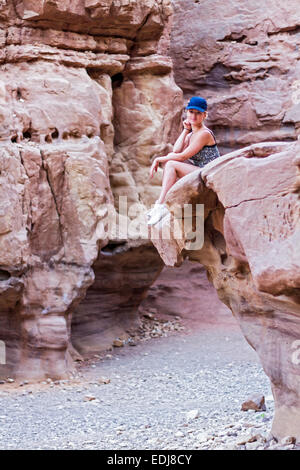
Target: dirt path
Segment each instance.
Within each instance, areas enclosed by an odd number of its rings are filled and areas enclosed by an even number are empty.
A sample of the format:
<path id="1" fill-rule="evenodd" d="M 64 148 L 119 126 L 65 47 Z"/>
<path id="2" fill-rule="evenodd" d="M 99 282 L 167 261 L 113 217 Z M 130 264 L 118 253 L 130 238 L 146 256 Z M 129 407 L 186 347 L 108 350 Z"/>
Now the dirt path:
<path id="1" fill-rule="evenodd" d="M 0 416 L 0 449 L 183 449 L 246 448 L 237 444 L 252 433 L 268 434 L 273 414 L 273 403 L 268 379 L 262 370 L 255 353 L 244 339 L 233 318 L 219 325 L 203 325 L 199 328 L 189 327 L 183 332 L 149 340 L 132 347 L 116 348 L 112 354 L 88 367 L 82 368 L 79 383 L 66 382 L 43 384 L 38 388 L 30 384 L 20 387 L 0 388 L 1 411 Z M 259 393 L 266 395 L 267 411 L 262 413 L 240 411 L 241 403 L 250 396 Z M 197 417 L 189 418 L 187 413 L 197 409 Z M 101 377 L 109 378 L 110 382 L 103 385 Z M 259 447 L 259 442 L 253 442 L 248 448 Z"/>

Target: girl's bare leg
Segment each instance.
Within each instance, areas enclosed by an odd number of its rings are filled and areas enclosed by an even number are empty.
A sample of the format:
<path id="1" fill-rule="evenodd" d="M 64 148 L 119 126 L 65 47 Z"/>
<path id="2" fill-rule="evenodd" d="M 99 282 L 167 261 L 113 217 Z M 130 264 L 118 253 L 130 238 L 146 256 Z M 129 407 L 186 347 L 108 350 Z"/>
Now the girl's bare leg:
<path id="1" fill-rule="evenodd" d="M 187 174 L 199 169 L 199 167 L 193 165 L 188 163 L 180 162 L 172 160 L 169 160 L 165 165 L 163 176 L 162 189 L 159 197 L 157 201 L 159 203 L 163 203 L 165 199 L 166 195 L 168 191 L 173 185 L 176 181 L 178 176 L 180 178 Z"/>

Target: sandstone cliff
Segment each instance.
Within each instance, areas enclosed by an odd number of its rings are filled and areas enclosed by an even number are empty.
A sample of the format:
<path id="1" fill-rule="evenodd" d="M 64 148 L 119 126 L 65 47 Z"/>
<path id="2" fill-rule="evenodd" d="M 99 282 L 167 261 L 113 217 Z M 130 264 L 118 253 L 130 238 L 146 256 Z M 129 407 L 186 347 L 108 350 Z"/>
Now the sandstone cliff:
<path id="1" fill-rule="evenodd" d="M 206 268 L 208 277 L 216 289 L 220 298 L 230 309 L 238 321 L 247 340 L 258 353 L 265 371 L 270 379 L 275 401 L 275 414 L 272 431 L 276 437 L 293 436 L 300 440 L 300 262 L 300 143 L 266 143 L 254 145 L 226 155 L 208 164 L 202 172 L 196 171 L 179 180 L 169 191 L 167 202 L 171 211 L 155 227 L 151 237 L 165 263 L 170 266 L 178 266 L 185 257 L 200 263 Z M 195 220 L 198 213 L 194 212 L 193 228 L 188 224 L 178 229 L 178 209 L 189 203 L 195 208 L 197 204 L 205 209 L 199 215 L 200 222 Z M 190 236 L 198 222 L 197 236 L 203 230 L 203 238 L 197 246 L 191 245 Z"/>
<path id="2" fill-rule="evenodd" d="M 300 119 L 299 42 L 300 33 L 299 10 L 299 1 L 293 0 L 288 2 L 249 0 L 229 0 L 225 2 L 221 0 L 173 0 L 174 10 L 174 26 L 172 31 L 170 52 L 173 57 L 176 83 L 183 89 L 186 100 L 193 94 L 206 96 L 209 104 L 209 118 L 207 123 L 215 132 L 223 153 L 257 142 L 268 141 L 284 141 L 295 140 L 299 134 Z"/>
<path id="3" fill-rule="evenodd" d="M 1 341 L 5 341 L 7 364 L 1 366 L 3 376 L 14 374 L 24 377 L 39 378 L 45 376 L 62 377 L 72 370 L 72 355 L 76 355 L 71 342 L 72 327 L 71 315 L 91 284 L 102 292 L 96 298 L 104 320 L 122 305 L 132 319 L 140 297 L 153 281 L 164 265 L 149 241 L 129 240 L 127 233 L 123 237 L 123 251 L 128 253 L 126 260 L 115 255 L 113 243 L 120 242 L 108 225 L 107 216 L 117 212 L 119 195 L 127 195 L 129 205 L 134 202 L 139 206 L 150 205 L 159 190 L 159 177 L 145 187 L 152 156 L 165 151 L 177 132 L 181 117 L 182 93 L 173 80 L 171 60 L 166 56 L 171 10 L 169 0 L 77 0 L 70 2 L 63 0 L 7 0 L 0 4 L 1 77 L 0 88 L 0 198 L 1 202 L 0 225 L 0 321 Z M 129 266 L 129 249 L 138 265 L 141 258 L 148 260 L 150 268 L 133 282 L 128 274 L 134 267 L 134 262 Z M 89 343 L 85 335 L 86 316 L 82 313 L 81 345 Z M 74 316 L 74 341 L 78 332 L 78 312 Z M 119 275 L 114 272 L 117 265 L 124 273 Z M 88 333 L 95 324 L 91 320 Z M 143 255 L 140 245 L 146 245 Z"/>
<path id="4" fill-rule="evenodd" d="M 188 203 L 205 204 L 199 218 L 205 222 L 197 234 L 204 237 L 204 245 L 195 249 L 175 232 L 170 239 L 159 239 L 161 228 L 172 226 L 172 218 L 167 220 L 148 237 L 139 237 L 139 221 L 130 234 L 126 229 L 127 217 L 120 205 L 125 195 L 133 211 L 129 216 L 129 223 L 156 198 L 160 188 L 161 172 L 150 182 L 148 178 L 149 166 L 153 156 L 167 152 L 179 129 L 183 102 L 182 93 L 174 81 L 171 61 L 167 54 L 171 24 L 171 9 L 169 0 L 3 0 L 0 5 L 1 76 L 0 89 L 0 340 L 5 341 L 7 363 L 1 366 L 1 374 L 35 378 L 60 378 L 72 371 L 74 358 L 108 345 L 117 334 L 135 325 L 137 307 L 165 264 L 178 267 L 186 258 L 203 265 L 220 298 L 233 312 L 250 344 L 255 348 L 272 383 L 276 404 L 273 432 L 276 436 L 295 435 L 300 440 L 299 307 L 299 186 L 299 144 L 285 142 L 296 139 L 298 131 L 298 25 L 296 0 L 286 9 L 270 1 L 266 6 L 252 0 L 249 8 L 233 1 L 224 9 L 218 0 L 211 9 L 208 1 L 191 2 L 176 0 L 172 50 L 176 66 L 176 80 L 186 94 L 205 93 L 211 104 L 209 124 L 215 128 L 224 150 L 264 140 L 270 143 L 254 145 L 222 157 L 205 168 L 200 181 L 198 171 L 177 182 L 167 198 L 170 208 Z M 114 227 L 109 224 L 108 215 L 120 214 Z M 271 22 L 268 6 L 274 6 Z M 190 34 L 186 41 L 183 30 Z"/>

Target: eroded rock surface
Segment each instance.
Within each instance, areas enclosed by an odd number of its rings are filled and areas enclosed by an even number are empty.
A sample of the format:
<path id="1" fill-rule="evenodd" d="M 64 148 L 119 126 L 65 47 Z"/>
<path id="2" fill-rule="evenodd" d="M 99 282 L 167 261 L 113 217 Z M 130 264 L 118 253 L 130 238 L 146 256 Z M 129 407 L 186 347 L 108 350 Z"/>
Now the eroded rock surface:
<path id="1" fill-rule="evenodd" d="M 255 0 L 227 1 L 217 0 L 212 3 L 210 0 L 173 0 L 174 12 L 174 25 L 171 38 L 171 55 L 174 61 L 175 79 L 184 92 L 186 99 L 195 94 L 206 97 L 209 104 L 209 117 L 207 123 L 215 131 L 222 153 L 234 150 L 257 142 L 293 140 L 299 135 L 300 117 L 299 44 L 299 2 L 295 0 L 283 3 L 270 0 L 263 1 Z"/>
<path id="2" fill-rule="evenodd" d="M 203 246 L 195 249 L 175 232 L 170 239 L 159 240 L 160 229 L 155 227 L 152 239 L 161 259 L 146 237 L 141 240 L 124 230 L 125 214 L 120 215 L 121 233 L 108 225 L 107 214 L 120 212 L 120 197 L 125 195 L 132 210 L 128 221 L 134 221 L 137 211 L 153 202 L 160 189 L 161 171 L 150 182 L 148 178 L 149 165 L 153 156 L 167 152 L 178 133 L 182 107 L 182 92 L 174 82 L 171 59 L 167 56 L 171 26 L 170 0 L 123 1 L 113 0 L 3 0 L 0 5 L 0 184 L 0 340 L 5 341 L 7 364 L 1 366 L 1 374 L 35 378 L 60 378 L 72 371 L 74 357 L 96 352 L 135 324 L 137 307 L 165 264 L 178 267 L 186 257 L 203 265 L 220 298 L 233 312 L 250 344 L 256 349 L 272 384 L 276 405 L 273 433 L 278 437 L 295 436 L 299 441 L 300 401 L 299 350 L 300 346 L 299 209 L 300 173 L 299 144 L 277 143 L 257 144 L 224 156 L 206 166 L 200 179 L 198 171 L 180 180 L 167 196 L 170 208 L 188 203 L 203 204 Z M 210 101 L 209 125 L 215 129 L 223 150 L 265 140 L 296 140 L 299 126 L 298 33 L 297 0 L 285 5 L 251 0 L 245 4 L 216 2 L 176 0 L 172 46 L 177 82 L 188 96 L 200 92 Z M 173 218 L 168 218 L 160 227 L 171 227 Z"/>
<path id="3" fill-rule="evenodd" d="M 182 93 L 173 80 L 171 61 L 167 55 L 170 27 L 171 9 L 169 0 L 124 1 L 112 0 L 45 0 L 15 0 L 0 2 L 0 72 L 0 198 L 1 202 L 0 225 L 0 340 L 5 341 L 7 365 L 0 365 L 3 377 L 14 374 L 26 378 L 62 377 L 72 370 L 75 352 L 71 340 L 71 316 L 95 279 L 98 287 L 106 267 L 106 289 L 122 287 L 114 281 L 114 267 L 98 255 L 109 241 L 119 242 L 114 230 L 111 234 L 107 216 L 118 211 L 119 195 L 126 195 L 129 204 L 135 202 L 144 208 L 152 203 L 159 190 L 159 176 L 145 189 L 145 181 L 153 155 L 168 150 L 170 141 L 178 130 L 182 105 Z M 152 283 L 163 264 L 153 247 L 149 250 L 149 241 L 132 241 L 137 251 L 136 264 L 140 258 L 154 267 L 132 287 L 132 293 L 139 290 L 140 294 Z M 129 305 L 120 324 L 134 320 L 136 304 L 131 304 L 128 296 Z M 99 296 L 98 314 L 108 315 L 103 305 L 109 305 Z M 124 262 L 123 270 L 124 288 L 128 286 L 127 267 Z M 126 250 L 130 251 L 130 237 L 125 232 Z M 86 317 L 82 314 L 82 333 L 84 337 Z M 78 314 L 73 328 L 78 333 Z"/>
<path id="4" fill-rule="evenodd" d="M 258 353 L 265 371 L 270 379 L 275 401 L 275 414 L 272 431 L 276 437 L 293 436 L 300 440 L 300 294 L 300 158 L 300 146 L 298 142 L 292 144 L 284 143 L 264 143 L 250 146 L 242 150 L 230 153 L 208 164 L 202 171 L 196 171 L 179 180 L 169 192 L 167 202 L 171 212 L 156 226 L 152 239 L 165 263 L 170 266 L 178 266 L 185 257 L 200 263 L 206 268 L 208 277 L 218 292 L 220 300 L 228 306 L 238 321 L 247 340 Z M 203 217 L 204 229 L 203 245 L 191 250 L 190 243 L 183 237 L 178 239 L 178 231 L 172 222 L 178 208 L 187 203 L 204 205 Z M 162 235 L 164 229 L 171 227 L 169 239 Z"/>
<path id="5" fill-rule="evenodd" d="M 95 280 L 93 284 L 88 290 L 85 298 L 76 309 L 72 317 L 72 343 L 80 354 L 84 357 L 88 357 L 110 348 L 116 338 L 127 339 L 131 332 L 135 331 L 140 325 L 137 311 L 150 286 L 159 275 L 164 265 L 152 243 L 141 245 L 140 241 L 134 245 L 131 241 L 131 247 L 128 243 L 118 244 L 109 243 L 100 251 L 98 257 L 93 266 Z"/>

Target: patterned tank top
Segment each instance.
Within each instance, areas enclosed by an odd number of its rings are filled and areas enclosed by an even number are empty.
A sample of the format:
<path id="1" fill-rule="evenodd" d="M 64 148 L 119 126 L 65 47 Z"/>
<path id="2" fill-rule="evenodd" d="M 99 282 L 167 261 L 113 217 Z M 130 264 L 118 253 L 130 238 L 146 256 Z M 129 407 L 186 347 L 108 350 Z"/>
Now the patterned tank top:
<path id="1" fill-rule="evenodd" d="M 206 145 L 198 152 L 193 156 L 188 159 L 187 158 L 187 163 L 191 163 L 199 167 L 203 167 L 208 163 L 214 160 L 215 158 L 220 157 L 220 154 L 217 146 L 215 137 L 212 131 L 208 130 L 214 138 L 216 144 L 212 145 Z"/>

